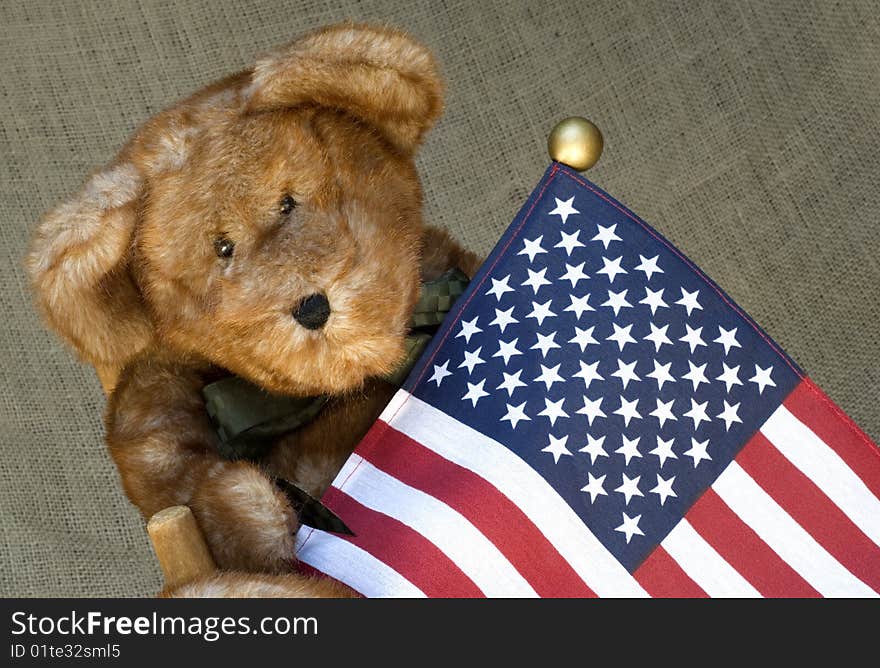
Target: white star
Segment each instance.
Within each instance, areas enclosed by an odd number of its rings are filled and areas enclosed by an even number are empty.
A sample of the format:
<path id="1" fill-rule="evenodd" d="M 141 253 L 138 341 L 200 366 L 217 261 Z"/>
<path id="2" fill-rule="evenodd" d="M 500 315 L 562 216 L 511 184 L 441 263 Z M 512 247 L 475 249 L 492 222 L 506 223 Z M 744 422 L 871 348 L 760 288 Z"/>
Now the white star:
<path id="1" fill-rule="evenodd" d="M 708 439 L 702 442 L 698 442 L 695 438 L 691 437 L 692 447 L 687 451 L 682 454 L 693 458 L 694 466 L 695 469 L 703 459 L 711 461 L 711 457 L 708 455 L 707 450 L 709 443 Z"/>
<path id="2" fill-rule="evenodd" d="M 601 396 L 594 400 L 589 399 L 584 395 L 584 406 L 576 411 L 577 413 L 587 415 L 589 425 L 592 426 L 593 419 L 597 417 L 607 417 L 600 407 L 604 397 Z"/>
<path id="3" fill-rule="evenodd" d="M 688 362 L 690 369 L 688 373 L 682 376 L 682 379 L 690 380 L 693 384 L 694 392 L 698 389 L 700 383 L 708 383 L 709 382 L 705 375 L 704 371 L 707 365 L 707 362 L 698 367 L 688 360 Z"/>
<path id="4" fill-rule="evenodd" d="M 537 254 L 546 253 L 548 252 L 540 245 L 543 237 L 543 235 L 539 235 L 536 239 L 532 240 L 524 239 L 524 248 L 516 254 L 519 255 L 528 255 L 530 263 L 534 261 L 534 258 Z"/>
<path id="5" fill-rule="evenodd" d="M 676 476 L 672 476 L 668 481 L 664 479 L 657 473 L 657 485 L 648 493 L 657 493 L 660 497 L 660 503 L 662 507 L 665 503 L 665 500 L 669 497 L 677 498 L 677 494 L 673 491 L 672 486 Z"/>
<path id="6" fill-rule="evenodd" d="M 471 335 L 484 331 L 476 325 L 479 317 L 475 317 L 472 321 L 462 321 L 461 325 L 461 329 L 458 334 L 456 334 L 455 338 L 464 337 L 468 344 L 470 339 Z"/>
<path id="7" fill-rule="evenodd" d="M 564 382 L 564 378 L 559 375 L 558 371 L 561 365 L 561 363 L 554 367 L 550 368 L 541 364 L 541 374 L 537 377 L 533 381 L 545 383 L 547 391 L 549 391 L 553 383 L 558 382 Z"/>
<path id="8" fill-rule="evenodd" d="M 507 420 L 511 422 L 511 427 L 515 429 L 519 421 L 530 421 L 531 419 L 525 414 L 524 409 L 526 402 L 523 402 L 517 406 L 513 406 L 510 404 L 506 404 L 507 413 L 501 418 L 501 421 Z"/>
<path id="9" fill-rule="evenodd" d="M 615 234 L 616 224 L 609 227 L 604 227 L 597 224 L 598 232 L 591 240 L 594 241 L 601 241 L 606 251 L 611 241 L 621 241 L 621 238 Z"/>
<path id="10" fill-rule="evenodd" d="M 725 421 L 725 430 L 728 431 L 733 422 L 737 422 L 742 423 L 742 422 L 737 413 L 740 403 L 729 405 L 725 399 L 724 402 L 724 410 L 716 417 Z"/>
<path id="11" fill-rule="evenodd" d="M 618 274 L 628 274 L 626 270 L 622 269 L 620 265 L 622 258 L 622 256 L 613 260 L 603 257 L 602 260 L 604 265 L 602 269 L 598 270 L 596 274 L 606 274 L 609 278 L 609 282 L 613 284 L 614 280 Z"/>
<path id="12" fill-rule="evenodd" d="M 586 262 L 583 262 L 576 267 L 570 265 L 566 263 L 566 273 L 560 276 L 560 280 L 570 280 L 573 290 L 576 286 L 576 283 L 580 280 L 584 280 L 589 279 L 589 276 L 583 272 L 583 268 Z"/>
<path id="13" fill-rule="evenodd" d="M 512 313 L 515 307 L 512 307 L 505 311 L 496 308 L 495 310 L 496 318 L 488 324 L 499 326 L 500 332 L 503 333 L 507 325 L 511 324 L 515 324 L 519 322 L 518 320 L 512 317 Z"/>
<path id="14" fill-rule="evenodd" d="M 655 359 L 653 360 L 654 366 L 654 370 L 646 376 L 656 379 L 658 386 L 658 390 L 662 390 L 663 385 L 667 382 L 675 382 L 675 378 L 671 374 L 669 370 L 671 366 L 671 362 L 662 365 Z"/>
<path id="15" fill-rule="evenodd" d="M 671 408 L 674 402 L 674 399 L 664 403 L 657 396 L 657 408 L 648 415 L 650 415 L 658 418 L 661 429 L 668 419 L 669 420 L 677 421 L 677 419 L 672 412 Z"/>
<path id="16" fill-rule="evenodd" d="M 643 497 L 644 495 L 638 487 L 638 483 L 640 479 L 640 475 L 632 479 L 631 479 L 624 473 L 622 473 L 622 485 L 613 491 L 623 494 L 625 498 L 625 504 L 627 506 L 633 496 L 638 496 Z"/>
<path id="17" fill-rule="evenodd" d="M 698 290 L 691 293 L 687 292 L 684 288 L 681 288 L 682 296 L 683 297 L 674 303 L 684 306 L 687 310 L 688 317 L 690 316 L 693 309 L 702 310 L 702 306 L 698 303 L 697 298 L 699 294 Z"/>
<path id="18" fill-rule="evenodd" d="M 698 346 L 706 346 L 706 344 L 700 336 L 702 330 L 702 326 L 693 330 L 689 325 L 685 324 L 687 330 L 687 334 L 679 339 L 679 341 L 683 341 L 688 343 L 690 347 L 690 352 L 693 353 Z"/>
<path id="19" fill-rule="evenodd" d="M 589 292 L 582 297 L 576 297 L 572 294 L 570 295 L 571 305 L 563 309 L 566 311 L 573 311 L 577 319 L 579 320 L 585 311 L 594 311 L 594 309 L 590 306 L 588 302 L 590 296 Z"/>
<path id="20" fill-rule="evenodd" d="M 708 404 L 708 401 L 699 404 L 691 397 L 691 409 L 683 414 L 684 417 L 690 417 L 694 423 L 694 430 L 696 431 L 702 421 L 711 421 L 706 412 L 706 408 Z"/>
<path id="21" fill-rule="evenodd" d="M 668 308 L 668 305 L 662 298 L 664 290 L 662 287 L 659 291 L 654 291 L 646 287 L 646 297 L 638 303 L 650 305 L 652 316 L 655 315 L 657 308 L 662 307 Z"/>
<path id="22" fill-rule="evenodd" d="M 660 460 L 660 467 L 662 468 L 665 463 L 666 459 L 678 459 L 672 449 L 673 439 L 665 440 L 658 435 L 657 438 L 657 447 L 648 453 L 650 454 L 657 455 Z"/>
<path id="23" fill-rule="evenodd" d="M 448 360 L 441 365 L 433 365 L 433 374 L 428 382 L 435 381 L 437 386 L 439 387 L 445 377 L 453 375 L 448 369 L 449 360 Z"/>
<path id="24" fill-rule="evenodd" d="M 625 288 L 622 292 L 616 293 L 609 290 L 608 294 L 609 296 L 607 301 L 602 304 L 602 306 L 610 306 L 614 311 L 615 316 L 617 316 L 621 308 L 632 307 L 632 306 L 626 299 L 627 290 Z"/>
<path id="25" fill-rule="evenodd" d="M 637 408 L 638 398 L 632 401 L 627 400 L 621 396 L 620 398 L 621 406 L 612 413 L 622 415 L 626 427 L 631 419 L 634 418 L 641 418 L 641 416 L 636 409 Z"/>
<path id="26" fill-rule="evenodd" d="M 568 439 L 567 435 L 560 438 L 556 438 L 551 434 L 549 434 L 550 444 L 542 449 L 541 452 L 546 452 L 553 455 L 554 459 L 554 463 L 558 464 L 560 457 L 565 456 L 574 456 L 565 446 Z"/>
<path id="27" fill-rule="evenodd" d="M 555 424 L 556 419 L 561 417 L 568 418 L 569 416 L 562 408 L 564 398 L 554 402 L 547 398 L 545 398 L 545 409 L 538 413 L 539 416 L 545 416 L 549 418 L 551 426 Z"/>
<path id="28" fill-rule="evenodd" d="M 469 376 L 472 372 L 474 367 L 485 362 L 486 361 L 479 357 L 482 347 L 478 347 L 474 352 L 465 351 L 464 355 L 465 355 L 464 361 L 460 364 L 458 368 L 467 367 Z"/>
<path id="29" fill-rule="evenodd" d="M 596 438 L 588 434 L 587 437 L 589 443 L 578 451 L 589 454 L 591 459 L 591 464 L 595 465 L 596 460 L 600 457 L 609 457 L 608 453 L 603 448 L 604 441 L 606 437 L 604 435 L 600 437 Z"/>
<path id="30" fill-rule="evenodd" d="M 580 371 L 574 374 L 573 377 L 582 378 L 585 384 L 587 390 L 593 380 L 604 380 L 604 377 L 597 372 L 597 369 L 599 362 L 597 361 L 589 365 L 579 359 Z"/>
<path id="31" fill-rule="evenodd" d="M 525 387 L 526 383 L 522 382 L 520 378 L 522 371 L 521 369 L 514 374 L 509 374 L 503 371 L 504 381 L 495 389 L 504 389 L 507 391 L 509 396 L 511 396 L 517 387 Z"/>
<path id="32" fill-rule="evenodd" d="M 773 368 L 772 365 L 765 369 L 761 368 L 756 363 L 755 368 L 755 374 L 749 381 L 757 384 L 759 389 L 759 394 L 762 394 L 765 386 L 776 387 L 776 383 L 771 379 L 771 373 Z"/>
<path id="33" fill-rule="evenodd" d="M 467 381 L 468 391 L 462 398 L 462 400 L 471 400 L 473 407 L 475 407 L 479 399 L 486 396 L 489 396 L 489 393 L 484 391 L 483 388 L 486 381 L 484 379 L 477 384 L 473 384 Z"/>
<path id="34" fill-rule="evenodd" d="M 538 321 L 538 325 L 541 326 L 545 318 L 551 317 L 555 317 L 556 314 L 549 309 L 552 300 L 548 299 L 545 303 L 539 304 L 533 301 L 532 304 L 533 310 L 525 317 L 530 318 L 534 318 Z"/>
<path id="35" fill-rule="evenodd" d="M 561 239 L 558 243 L 554 245 L 554 248 L 565 248 L 567 256 L 570 256 L 574 248 L 579 247 L 584 247 L 585 245 L 579 239 L 580 230 L 576 230 L 574 233 L 568 234 L 560 229 Z"/>
<path id="36" fill-rule="evenodd" d="M 728 354 L 731 347 L 742 347 L 735 337 L 737 330 L 737 327 L 729 331 L 724 328 L 719 326 L 719 336 L 712 342 L 724 345 L 725 355 Z"/>
<path id="37" fill-rule="evenodd" d="M 555 341 L 556 331 L 546 335 L 536 332 L 537 342 L 530 348 L 533 350 L 537 349 L 541 351 L 542 355 L 542 358 L 545 358 L 550 349 L 562 347 L 557 343 Z"/>
<path id="38" fill-rule="evenodd" d="M 635 267 L 635 270 L 643 271 L 646 275 L 646 280 L 650 281 L 653 273 L 665 273 L 662 269 L 657 266 L 657 262 L 659 255 L 649 259 L 641 255 L 639 255 L 641 262 L 638 266 Z"/>
<path id="39" fill-rule="evenodd" d="M 732 367 L 728 367 L 726 363 L 722 363 L 724 368 L 724 373 L 716 379 L 724 382 L 726 386 L 726 390 L 729 394 L 733 385 L 741 385 L 743 384 L 738 377 L 739 365 Z"/>
<path id="40" fill-rule="evenodd" d="M 634 439 L 630 439 L 623 435 L 622 438 L 623 445 L 614 452 L 617 454 L 622 454 L 625 459 L 625 464 L 628 466 L 633 457 L 642 458 L 642 455 L 637 447 L 641 437 L 637 437 Z"/>
<path id="41" fill-rule="evenodd" d="M 556 208 L 547 215 L 560 215 L 563 224 L 565 224 L 569 215 L 581 213 L 573 207 L 574 196 L 573 196 L 564 202 L 559 199 L 554 197 L 556 204 Z"/>
<path id="42" fill-rule="evenodd" d="M 654 343 L 655 347 L 655 352 L 658 352 L 663 344 L 667 344 L 672 345 L 672 342 L 666 334 L 669 324 L 665 325 L 661 328 L 656 327 L 653 323 L 648 323 L 651 329 L 651 333 L 643 338 L 644 340 L 648 340 Z"/>
<path id="43" fill-rule="evenodd" d="M 530 277 L 520 285 L 525 286 L 527 285 L 533 288 L 535 295 L 539 291 L 540 287 L 551 284 L 551 282 L 545 278 L 547 267 L 536 272 L 530 269 L 526 269 Z"/>
<path id="44" fill-rule="evenodd" d="M 623 519 L 623 523 L 614 530 L 625 534 L 626 538 L 626 543 L 629 544 L 633 535 L 645 536 L 644 535 L 643 531 L 637 526 L 641 518 L 641 515 L 637 515 L 631 518 L 625 513 L 622 513 Z"/>
<path id="45" fill-rule="evenodd" d="M 511 341 L 509 343 L 499 339 L 499 350 L 493 354 L 493 357 L 503 357 L 505 366 L 508 364 L 511 357 L 523 354 L 516 347 L 519 338 L 515 338 Z"/>
<path id="46" fill-rule="evenodd" d="M 605 339 L 613 342 L 614 340 L 618 345 L 621 352 L 627 343 L 636 343 L 636 340 L 629 334 L 633 326 L 632 324 L 620 328 L 616 323 L 612 323 L 614 333 Z"/>
<path id="47" fill-rule="evenodd" d="M 583 353 L 589 344 L 594 344 L 598 345 L 598 341 L 594 338 L 592 334 L 596 326 L 592 326 L 586 329 L 582 329 L 575 326 L 576 334 L 568 343 L 577 343 Z"/>
<path id="48" fill-rule="evenodd" d="M 624 390 L 630 381 L 640 381 L 640 378 L 634 371 L 637 361 L 626 364 L 620 359 L 618 359 L 618 370 L 612 373 L 612 376 L 620 378 Z"/>
<path id="49" fill-rule="evenodd" d="M 604 489 L 603 485 L 606 475 L 596 478 L 590 473 L 588 473 L 588 478 L 589 482 L 586 486 L 582 487 L 580 491 L 585 492 L 590 494 L 590 499 L 591 503 L 595 502 L 596 497 L 600 495 L 607 495 L 607 493 Z"/>
<path id="50" fill-rule="evenodd" d="M 515 291 L 509 285 L 510 274 L 509 274 L 499 281 L 491 277 L 492 284 L 492 288 L 486 292 L 486 295 L 494 295 L 499 302 L 505 293 Z"/>

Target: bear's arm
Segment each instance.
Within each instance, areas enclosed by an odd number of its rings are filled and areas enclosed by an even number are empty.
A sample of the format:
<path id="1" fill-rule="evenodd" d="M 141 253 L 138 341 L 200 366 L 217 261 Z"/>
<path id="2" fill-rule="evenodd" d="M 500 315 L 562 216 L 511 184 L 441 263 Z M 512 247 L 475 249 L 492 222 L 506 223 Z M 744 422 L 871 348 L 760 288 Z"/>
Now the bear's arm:
<path id="1" fill-rule="evenodd" d="M 231 462 L 221 459 L 217 452 L 217 436 L 207 414 L 201 390 L 205 383 L 215 379 L 217 372 L 209 363 L 190 359 L 184 360 L 162 351 L 148 350 L 136 357 L 126 366 L 109 401 L 106 418 L 107 441 L 110 453 L 118 467 L 125 492 L 146 518 L 168 506 L 187 505 L 191 507 L 216 561 L 221 568 L 273 572 L 287 572 L 294 558 L 293 537 L 299 523 L 286 497 L 260 467 L 244 461 Z"/>

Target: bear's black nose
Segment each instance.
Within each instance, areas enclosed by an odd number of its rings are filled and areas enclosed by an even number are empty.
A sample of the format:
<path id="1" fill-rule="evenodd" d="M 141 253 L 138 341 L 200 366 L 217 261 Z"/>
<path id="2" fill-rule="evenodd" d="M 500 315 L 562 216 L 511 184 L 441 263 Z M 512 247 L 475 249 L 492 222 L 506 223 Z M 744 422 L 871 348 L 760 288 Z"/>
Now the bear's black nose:
<path id="1" fill-rule="evenodd" d="M 292 315 L 295 320 L 304 327 L 311 330 L 319 329 L 325 324 L 330 314 L 330 308 L 328 300 L 324 294 L 316 293 L 305 298 L 292 310 Z"/>

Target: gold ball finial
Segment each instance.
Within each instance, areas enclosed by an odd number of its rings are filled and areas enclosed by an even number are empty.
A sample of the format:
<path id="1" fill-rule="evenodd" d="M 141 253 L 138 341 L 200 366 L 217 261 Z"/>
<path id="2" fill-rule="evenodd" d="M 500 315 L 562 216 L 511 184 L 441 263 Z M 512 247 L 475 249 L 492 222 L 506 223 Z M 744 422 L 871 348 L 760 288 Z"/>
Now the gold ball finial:
<path id="1" fill-rule="evenodd" d="M 569 117 L 557 123 L 550 133 L 548 139 L 548 150 L 551 158 L 572 168 L 579 171 L 585 171 L 594 165 L 600 158 L 603 148 L 603 137 L 598 128 L 590 121 L 581 117 Z"/>

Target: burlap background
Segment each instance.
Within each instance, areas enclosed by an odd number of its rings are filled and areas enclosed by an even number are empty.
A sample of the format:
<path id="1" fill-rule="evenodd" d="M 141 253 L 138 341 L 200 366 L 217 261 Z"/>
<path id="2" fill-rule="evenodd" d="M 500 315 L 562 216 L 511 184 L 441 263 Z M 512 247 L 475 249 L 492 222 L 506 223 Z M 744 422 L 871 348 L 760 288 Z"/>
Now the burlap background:
<path id="1" fill-rule="evenodd" d="M 555 120 L 570 114 L 588 115 L 605 131 L 606 155 L 589 176 L 656 225 L 722 285 L 875 439 L 880 437 L 878 335 L 880 108 L 879 25 L 875 2 L 594 2 L 586 0 L 535 2 L 384 1 L 136 2 L 3 1 L 0 5 L 0 228 L 2 299 L 0 417 L 0 595 L 147 595 L 157 591 L 161 580 L 138 515 L 125 499 L 102 442 L 103 397 L 97 379 L 43 330 L 31 306 L 20 262 L 31 229 L 41 212 L 78 187 L 84 174 L 110 157 L 140 121 L 203 83 L 247 65 L 255 55 L 318 25 L 346 18 L 385 21 L 408 29 L 437 51 L 448 81 L 448 111 L 420 155 L 430 220 L 447 226 L 473 248 L 488 252 L 546 166 L 545 136 Z"/>

